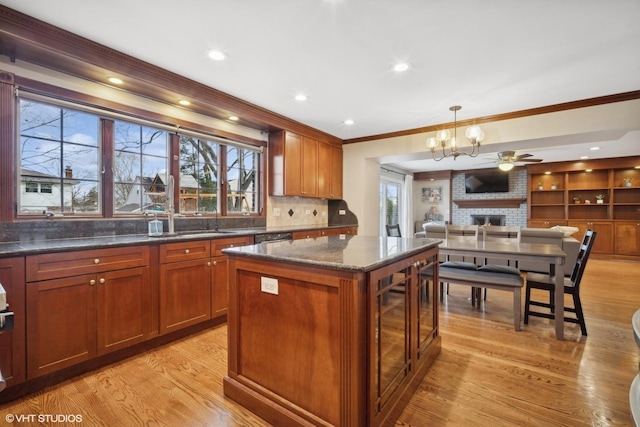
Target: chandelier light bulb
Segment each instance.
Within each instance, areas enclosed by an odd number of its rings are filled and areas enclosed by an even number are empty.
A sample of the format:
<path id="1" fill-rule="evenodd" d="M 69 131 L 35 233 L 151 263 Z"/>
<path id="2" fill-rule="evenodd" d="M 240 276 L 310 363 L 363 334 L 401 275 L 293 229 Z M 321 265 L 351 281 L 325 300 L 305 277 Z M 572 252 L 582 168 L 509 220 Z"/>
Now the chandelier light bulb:
<path id="1" fill-rule="evenodd" d="M 452 138 L 449 130 L 443 130 L 437 131 L 435 137 L 431 137 L 427 139 L 427 146 L 430 150 L 435 161 L 439 161 L 448 157 L 452 157 L 455 161 L 459 155 L 464 155 L 474 157 L 479 155 L 481 142 L 484 138 L 484 133 L 479 126 L 472 126 L 468 128 L 465 134 L 470 141 L 472 150 L 470 152 L 458 149 L 457 130 L 457 112 L 463 107 L 459 106 L 453 106 L 448 109 L 454 112 L 454 120 L 453 131 L 454 135 Z M 438 153 L 436 153 L 436 146 L 439 145 Z M 447 143 L 449 145 L 447 153 Z M 441 148 L 441 155 L 439 152 Z"/>

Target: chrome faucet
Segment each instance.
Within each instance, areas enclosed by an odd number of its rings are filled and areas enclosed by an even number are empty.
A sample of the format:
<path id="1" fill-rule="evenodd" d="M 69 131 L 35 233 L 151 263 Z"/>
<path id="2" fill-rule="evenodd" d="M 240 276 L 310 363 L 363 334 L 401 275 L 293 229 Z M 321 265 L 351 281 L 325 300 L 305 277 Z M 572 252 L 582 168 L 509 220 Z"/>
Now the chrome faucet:
<path id="1" fill-rule="evenodd" d="M 171 235 L 175 234 L 175 216 L 174 193 L 174 179 L 173 175 L 169 175 L 167 184 L 166 189 L 166 198 L 165 209 L 168 215 L 168 233 Z"/>

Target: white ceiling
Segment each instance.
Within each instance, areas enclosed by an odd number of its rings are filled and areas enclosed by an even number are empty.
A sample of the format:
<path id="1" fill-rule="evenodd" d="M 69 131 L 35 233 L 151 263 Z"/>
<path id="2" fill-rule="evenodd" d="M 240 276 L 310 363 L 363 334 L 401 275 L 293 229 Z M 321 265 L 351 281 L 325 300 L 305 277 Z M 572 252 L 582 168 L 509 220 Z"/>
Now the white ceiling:
<path id="1" fill-rule="evenodd" d="M 458 121 L 631 91 L 640 90 L 640 0 L 530 0 L 526 2 L 509 0 L 266 0 L 112 0 L 104 3 L 81 0 L 1 0 L 3 5 L 217 89 L 343 139 L 349 139 L 423 127 L 452 121 L 451 105 L 462 105 Z M 541 141 L 527 152 L 548 161 L 576 159 L 576 152 L 604 140 L 601 134 L 579 149 L 569 140 L 565 149 L 550 149 Z M 640 153 L 640 133 L 621 135 L 628 143 L 609 144 L 620 148 L 617 153 L 600 154 L 600 158 Z M 226 62 L 213 62 L 206 56 L 209 49 L 220 49 L 229 56 Z M 393 163 L 408 170 L 425 170 L 424 161 Z M 398 60 L 410 63 L 410 69 L 401 75 L 391 69 Z M 463 157 L 456 160 L 456 169 L 478 167 L 478 159 L 466 166 Z M 430 162 L 429 170 L 451 169 L 451 164 Z M 307 102 L 294 101 L 294 96 L 301 91 L 308 95 Z M 344 125 L 344 119 L 354 119 L 355 125 Z M 487 161 L 496 158 L 495 153 L 486 153 Z"/>

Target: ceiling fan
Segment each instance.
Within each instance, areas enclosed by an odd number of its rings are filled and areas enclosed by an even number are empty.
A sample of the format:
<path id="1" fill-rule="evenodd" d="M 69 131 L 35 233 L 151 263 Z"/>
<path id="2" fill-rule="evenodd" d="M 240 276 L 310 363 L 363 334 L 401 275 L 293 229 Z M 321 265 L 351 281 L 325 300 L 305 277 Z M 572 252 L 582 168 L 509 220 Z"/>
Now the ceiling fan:
<path id="1" fill-rule="evenodd" d="M 516 155 L 515 151 L 503 151 L 497 153 L 498 159 L 498 166 L 501 170 L 506 171 L 511 170 L 516 162 L 542 162 L 542 159 L 537 159 L 529 158 L 534 155 L 528 153 Z"/>

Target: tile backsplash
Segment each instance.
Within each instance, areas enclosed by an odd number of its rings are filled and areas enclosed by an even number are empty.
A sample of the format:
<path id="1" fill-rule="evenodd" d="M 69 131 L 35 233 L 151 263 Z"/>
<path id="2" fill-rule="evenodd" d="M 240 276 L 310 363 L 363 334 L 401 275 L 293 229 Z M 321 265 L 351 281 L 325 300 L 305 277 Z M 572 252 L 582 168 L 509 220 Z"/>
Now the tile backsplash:
<path id="1" fill-rule="evenodd" d="M 268 197 L 267 202 L 267 227 L 282 226 L 299 226 L 303 225 L 316 226 L 328 226 L 328 201 L 324 199 L 305 198 L 297 197 Z"/>

